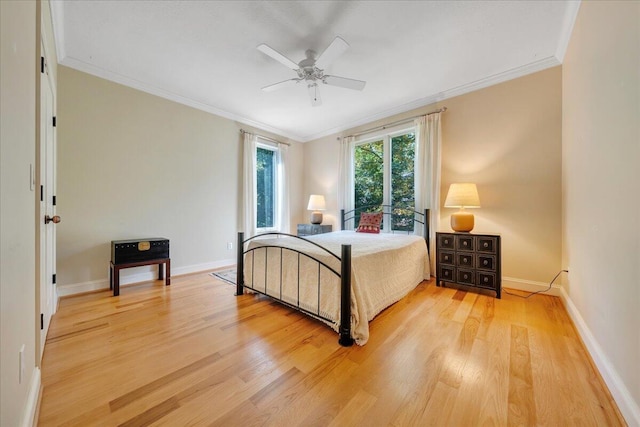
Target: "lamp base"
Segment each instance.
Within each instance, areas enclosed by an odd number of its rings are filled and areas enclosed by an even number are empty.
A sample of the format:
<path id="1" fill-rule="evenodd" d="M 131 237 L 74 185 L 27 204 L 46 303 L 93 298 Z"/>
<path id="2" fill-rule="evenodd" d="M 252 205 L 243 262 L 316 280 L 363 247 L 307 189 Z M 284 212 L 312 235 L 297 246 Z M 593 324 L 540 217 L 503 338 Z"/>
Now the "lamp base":
<path id="1" fill-rule="evenodd" d="M 474 227 L 474 215 L 468 212 L 464 211 L 460 211 L 451 215 L 451 227 L 454 231 L 459 232 L 470 232 Z"/>
<path id="2" fill-rule="evenodd" d="M 320 212 L 314 212 L 316 211 L 312 212 L 310 220 L 311 224 L 321 224 L 323 220 L 323 214 Z"/>

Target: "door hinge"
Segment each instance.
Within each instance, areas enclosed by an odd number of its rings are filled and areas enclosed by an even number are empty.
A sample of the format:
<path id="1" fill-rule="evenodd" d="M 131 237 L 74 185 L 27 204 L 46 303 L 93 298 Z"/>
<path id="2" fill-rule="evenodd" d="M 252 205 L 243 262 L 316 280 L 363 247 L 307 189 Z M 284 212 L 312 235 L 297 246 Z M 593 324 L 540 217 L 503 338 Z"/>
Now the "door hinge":
<path id="1" fill-rule="evenodd" d="M 52 196 L 52 202 L 53 206 L 56 206 L 56 196 L 54 196 L 56 195 Z"/>
<path id="2" fill-rule="evenodd" d="M 44 317 L 43 313 L 41 313 L 40 318 L 40 329 L 43 330 L 44 328 Z"/>
<path id="3" fill-rule="evenodd" d="M 41 201 L 45 200 L 43 198 L 43 193 L 44 193 L 43 189 L 43 185 L 41 185 L 40 188 L 40 201 Z"/>
<path id="4" fill-rule="evenodd" d="M 45 58 L 43 57 L 41 57 L 41 73 L 44 73 L 45 71 Z"/>
<path id="5" fill-rule="evenodd" d="M 57 116 L 53 116 L 53 121 L 52 119 L 53 123 L 53 127 L 56 127 L 56 122 L 57 124 L 56 117 Z"/>
<path id="6" fill-rule="evenodd" d="M 55 284 L 56 284 L 56 274 L 53 274 L 52 277 L 52 283 Z"/>

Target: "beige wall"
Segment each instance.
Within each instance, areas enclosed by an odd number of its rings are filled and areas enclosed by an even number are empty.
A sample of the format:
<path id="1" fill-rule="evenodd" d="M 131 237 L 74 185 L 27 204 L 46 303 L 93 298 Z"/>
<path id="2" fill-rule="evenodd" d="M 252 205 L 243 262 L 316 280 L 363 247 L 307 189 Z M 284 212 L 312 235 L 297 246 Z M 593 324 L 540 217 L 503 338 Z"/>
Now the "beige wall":
<path id="1" fill-rule="evenodd" d="M 107 282 L 111 240 L 155 236 L 170 238 L 173 275 L 234 264 L 236 239 L 241 216 L 241 124 L 59 65 L 58 106 L 58 212 L 62 219 L 58 229 L 58 289 L 61 294 L 109 286 Z M 122 271 L 123 282 L 142 280 L 153 277 L 149 267 Z M 301 169 L 296 167 L 292 174 L 292 203 L 299 204 Z M 292 165 L 301 163 L 302 151 L 295 142 L 290 149 Z M 227 250 L 227 242 L 233 242 L 234 250 Z"/>
<path id="2" fill-rule="evenodd" d="M 564 288 L 566 301 L 579 330 L 629 425 L 640 425 L 640 309 L 640 2 L 582 2 L 563 66 L 563 208 L 564 214 L 563 263 L 571 270 Z"/>
<path id="3" fill-rule="evenodd" d="M 503 274 L 512 286 L 526 287 L 531 284 L 548 283 L 561 267 L 561 68 L 550 69 L 470 93 L 344 132 L 344 135 L 434 110 L 442 106 L 449 108 L 442 116 L 442 176 L 441 199 L 443 204 L 450 182 L 477 182 L 482 208 L 473 211 L 476 219 L 475 231 L 500 233 L 503 240 Z M 319 191 L 327 195 L 326 222 L 338 226 L 337 186 L 339 147 L 336 134 L 305 144 L 305 196 Z M 449 216 L 455 210 L 442 208 L 440 229 L 449 231 Z"/>
<path id="4" fill-rule="evenodd" d="M 0 217 L 0 349 L 0 426 L 18 426 L 25 421 L 30 391 L 34 391 L 33 381 L 38 381 L 38 372 L 36 368 L 36 350 L 35 237 L 35 191 L 30 190 L 30 165 L 35 165 L 36 87 L 36 30 L 37 18 L 36 3 L 31 1 L 0 1 L 1 36 L 0 77 L 0 115 L 2 124 L 0 128 L 0 192 L 1 196 Z M 25 377 L 19 383 L 19 350 L 25 345 Z"/>

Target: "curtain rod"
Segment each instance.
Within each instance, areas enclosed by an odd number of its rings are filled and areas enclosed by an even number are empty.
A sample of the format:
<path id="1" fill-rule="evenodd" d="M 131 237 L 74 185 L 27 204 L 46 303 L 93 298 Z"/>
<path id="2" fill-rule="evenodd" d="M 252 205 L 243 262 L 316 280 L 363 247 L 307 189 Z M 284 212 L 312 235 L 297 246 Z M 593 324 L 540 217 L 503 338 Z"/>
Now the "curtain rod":
<path id="1" fill-rule="evenodd" d="M 434 114 L 445 112 L 447 109 L 447 107 L 443 107 L 439 109 L 428 113 L 415 116 L 387 124 L 372 128 L 350 135 L 336 138 L 339 140 L 342 138 L 351 137 L 355 137 L 359 136 L 379 130 L 383 130 L 391 127 L 410 122 L 418 118 Z"/>
<path id="2" fill-rule="evenodd" d="M 288 146 L 292 145 L 289 143 L 279 141 L 259 134 L 255 134 L 260 138 L 277 144 L 282 144 Z M 253 133 L 243 130 L 245 129 L 240 129 L 240 133 L 242 134 L 246 134 L 247 133 L 251 134 Z"/>

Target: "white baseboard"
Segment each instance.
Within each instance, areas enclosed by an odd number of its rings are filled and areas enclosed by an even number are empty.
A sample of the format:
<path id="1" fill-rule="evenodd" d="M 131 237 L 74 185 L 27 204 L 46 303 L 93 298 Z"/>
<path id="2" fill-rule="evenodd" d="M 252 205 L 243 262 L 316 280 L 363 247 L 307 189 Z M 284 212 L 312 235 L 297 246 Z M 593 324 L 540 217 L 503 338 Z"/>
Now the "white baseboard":
<path id="1" fill-rule="evenodd" d="M 109 289 L 109 278 L 107 278 L 66 285 L 57 285 L 57 297 L 61 297 L 99 290 Z M 220 268 L 237 264 L 235 258 L 206 263 L 179 267 L 171 269 L 171 277 Z M 120 286 L 136 283 L 155 280 L 157 277 L 157 272 L 153 269 L 149 271 L 140 273 L 126 274 L 126 270 L 121 270 Z"/>
<path id="2" fill-rule="evenodd" d="M 550 287 L 548 283 L 532 281 L 529 280 L 507 277 L 502 276 L 502 287 L 517 290 L 528 292 L 532 292 L 543 291 Z M 553 284 L 551 288 L 547 291 L 543 293 L 554 296 L 560 296 L 560 284 Z"/>
<path id="3" fill-rule="evenodd" d="M 633 398 L 621 378 L 594 336 L 578 310 L 564 288 L 560 288 L 561 298 L 580 336 L 597 368 L 608 388 L 625 420 L 629 426 L 640 426 L 640 405 Z"/>
<path id="4" fill-rule="evenodd" d="M 58 298 L 71 295 L 105 289 L 109 289 L 109 278 L 104 278 L 106 279 L 102 279 L 78 283 L 67 285 L 59 285 L 57 288 L 57 292 Z"/>
<path id="5" fill-rule="evenodd" d="M 40 391 L 41 381 L 41 373 L 39 367 L 34 367 L 31 378 L 28 395 L 20 425 L 22 427 L 31 427 L 35 425 L 37 420 L 35 419 Z"/>

